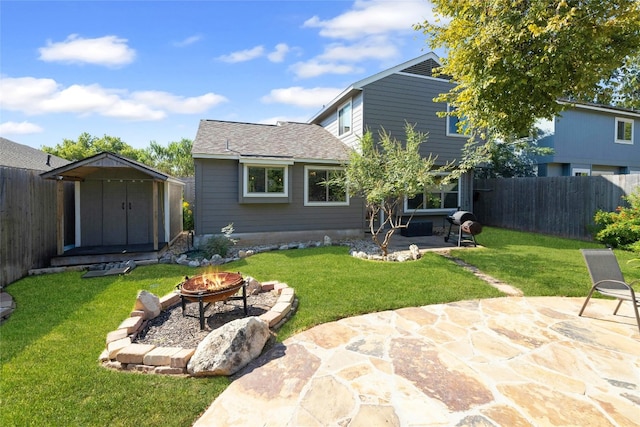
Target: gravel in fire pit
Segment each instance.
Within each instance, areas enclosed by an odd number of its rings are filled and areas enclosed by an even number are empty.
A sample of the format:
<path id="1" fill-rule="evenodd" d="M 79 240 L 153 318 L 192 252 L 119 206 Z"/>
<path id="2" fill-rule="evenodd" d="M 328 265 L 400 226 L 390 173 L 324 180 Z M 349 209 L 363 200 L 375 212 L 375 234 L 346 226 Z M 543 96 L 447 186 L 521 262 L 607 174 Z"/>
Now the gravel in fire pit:
<path id="1" fill-rule="evenodd" d="M 222 301 L 211 303 L 204 313 L 206 318 L 204 330 L 200 331 L 199 306 L 197 302 L 187 303 L 185 316 L 183 316 L 181 305 L 178 304 L 163 312 L 157 317 L 149 321 L 147 327 L 140 333 L 135 341 L 137 343 L 168 347 L 195 348 L 211 331 L 231 321 L 249 316 L 259 316 L 269 310 L 275 303 L 278 297 L 276 292 L 270 291 L 247 296 L 247 305 L 248 315 L 244 316 L 243 299 Z"/>

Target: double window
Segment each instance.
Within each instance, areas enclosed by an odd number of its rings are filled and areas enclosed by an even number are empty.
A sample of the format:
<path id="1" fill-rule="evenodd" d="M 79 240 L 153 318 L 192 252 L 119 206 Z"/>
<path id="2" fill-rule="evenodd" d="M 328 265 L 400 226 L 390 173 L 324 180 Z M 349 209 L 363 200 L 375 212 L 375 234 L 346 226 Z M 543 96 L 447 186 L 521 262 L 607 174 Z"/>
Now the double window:
<path id="1" fill-rule="evenodd" d="M 451 210 L 456 209 L 460 206 L 459 193 L 459 180 L 455 179 L 443 184 L 444 175 L 436 179 L 434 185 L 427 187 L 423 193 L 411 198 L 405 200 L 405 212 L 418 211 L 426 211 Z"/>
<path id="2" fill-rule="evenodd" d="M 618 143 L 629 144 L 633 144 L 634 123 L 634 119 L 620 118 L 617 117 L 615 120 L 615 142 Z"/>
<path id="3" fill-rule="evenodd" d="M 348 205 L 349 201 L 348 195 L 345 189 L 341 186 L 335 183 L 331 183 L 331 181 L 344 175 L 344 169 L 337 167 L 309 166 L 305 166 L 305 206 L 329 206 Z"/>
<path id="4" fill-rule="evenodd" d="M 243 164 L 243 180 L 244 184 L 243 193 L 244 197 L 288 197 L 288 167 L 284 165 L 272 165 L 250 164 Z"/>
<path id="5" fill-rule="evenodd" d="M 338 135 L 349 134 L 352 130 L 352 105 L 351 100 L 338 109 Z"/>

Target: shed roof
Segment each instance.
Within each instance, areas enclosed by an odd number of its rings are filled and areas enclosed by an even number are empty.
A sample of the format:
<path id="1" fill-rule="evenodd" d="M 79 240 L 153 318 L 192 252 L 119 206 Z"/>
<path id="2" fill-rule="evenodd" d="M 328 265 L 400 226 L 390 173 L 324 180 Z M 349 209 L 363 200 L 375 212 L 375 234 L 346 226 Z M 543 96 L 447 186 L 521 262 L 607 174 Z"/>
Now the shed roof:
<path id="1" fill-rule="evenodd" d="M 0 166 L 4 166 L 22 169 L 28 169 L 42 171 L 47 171 L 70 163 L 68 160 L 52 155 L 40 150 L 0 137 Z"/>
<path id="2" fill-rule="evenodd" d="M 276 125 L 258 124 L 211 120 L 201 120 L 197 134 L 192 147 L 192 154 L 194 158 L 229 158 L 233 159 L 256 158 L 276 158 L 297 161 L 322 161 L 341 162 L 349 159 L 349 149 L 345 144 L 322 127 L 314 124 L 290 122 L 280 122 Z"/>
<path id="3" fill-rule="evenodd" d="M 74 162 L 47 172 L 42 173 L 41 176 L 46 179 L 59 179 L 75 181 L 80 181 L 99 169 L 106 169 L 129 168 L 137 170 L 151 177 L 152 179 L 160 181 L 170 181 L 182 184 L 182 181 L 173 178 L 169 175 L 143 164 L 121 156 L 114 153 L 102 152 L 88 158 Z"/>

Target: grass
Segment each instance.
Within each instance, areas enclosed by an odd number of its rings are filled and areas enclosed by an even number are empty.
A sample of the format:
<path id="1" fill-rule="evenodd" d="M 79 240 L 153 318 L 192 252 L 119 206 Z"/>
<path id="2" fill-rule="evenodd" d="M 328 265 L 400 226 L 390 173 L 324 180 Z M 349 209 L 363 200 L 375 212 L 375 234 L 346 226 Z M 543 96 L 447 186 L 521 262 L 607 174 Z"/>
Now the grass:
<path id="1" fill-rule="evenodd" d="M 531 233 L 492 228 L 487 228 L 477 237 L 478 243 L 485 248 L 480 249 L 452 251 L 452 255 L 479 268 L 483 272 L 508 283 L 522 290 L 525 296 L 561 296 L 578 297 L 585 296 L 590 287 L 590 279 L 580 249 L 603 248 L 603 244 L 561 238 Z M 616 256 L 627 281 L 640 280 L 640 263 L 628 263 L 631 259 L 640 257 L 640 255 L 620 250 L 615 250 Z"/>
<path id="2" fill-rule="evenodd" d="M 138 291 L 144 289 L 161 296 L 171 291 L 183 277 L 198 272 L 187 267 L 172 265 L 137 267 L 126 276 L 83 279 L 78 272 L 28 277 L 12 284 L 8 290 L 16 301 L 18 309 L 0 329 L 0 425 L 132 426 L 144 425 L 189 426 L 228 385 L 227 378 L 181 378 L 109 371 L 99 366 L 97 359 L 105 346 L 105 336 L 129 315 Z M 263 253 L 225 266 L 226 271 L 239 271 L 263 281 L 277 279 L 294 287 L 299 299 L 298 311 L 279 332 L 279 341 L 317 324 L 363 313 L 461 300 L 502 296 L 499 292 L 451 262 L 435 254 L 427 254 L 420 261 L 404 263 L 382 263 L 365 261 L 350 257 L 343 246 Z M 455 251 L 457 256 L 486 272 L 524 290 L 526 295 L 556 295 L 585 296 L 588 289 L 588 276 L 578 248 L 598 245 L 524 233 L 488 228 L 477 239 L 487 248 Z M 640 270 L 626 263 L 632 254 L 617 252 L 622 267 L 630 278 L 640 278 Z"/>

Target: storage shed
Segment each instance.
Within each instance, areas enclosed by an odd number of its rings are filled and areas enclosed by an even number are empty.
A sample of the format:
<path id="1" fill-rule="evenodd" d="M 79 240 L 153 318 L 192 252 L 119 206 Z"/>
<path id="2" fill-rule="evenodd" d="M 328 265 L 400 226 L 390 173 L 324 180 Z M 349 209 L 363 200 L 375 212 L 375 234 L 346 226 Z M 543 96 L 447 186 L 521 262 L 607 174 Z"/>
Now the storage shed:
<path id="1" fill-rule="evenodd" d="M 158 258 L 182 232 L 182 195 L 184 183 L 148 166 L 113 153 L 106 152 L 45 172 L 40 176 L 60 182 L 71 181 L 75 182 L 75 244 L 64 247 L 62 236 L 64 236 L 64 217 L 71 213 L 65 212 L 62 202 L 57 207 L 58 240 L 57 257 L 52 260 L 52 266 Z"/>

